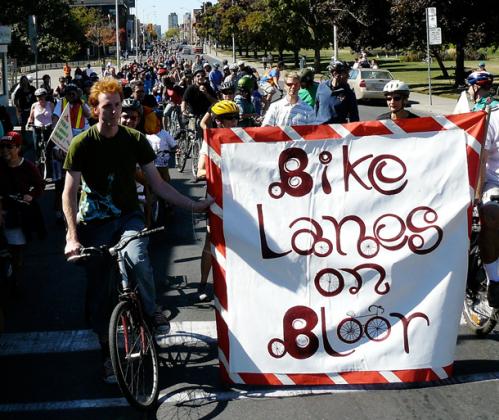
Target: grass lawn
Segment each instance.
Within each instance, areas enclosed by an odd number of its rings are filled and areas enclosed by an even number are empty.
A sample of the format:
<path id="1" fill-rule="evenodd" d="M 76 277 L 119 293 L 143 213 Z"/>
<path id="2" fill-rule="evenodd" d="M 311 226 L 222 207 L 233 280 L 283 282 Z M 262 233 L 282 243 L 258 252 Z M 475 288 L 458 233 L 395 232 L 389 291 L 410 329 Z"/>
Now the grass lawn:
<path id="1" fill-rule="evenodd" d="M 386 57 L 380 56 L 377 60 L 381 68 L 389 69 L 395 78 L 402 80 L 410 85 L 411 89 L 423 93 L 428 93 L 428 67 L 426 62 L 406 62 L 400 61 L 399 57 Z M 454 82 L 453 78 L 455 71 L 455 62 L 449 61 L 444 62 L 451 79 L 445 79 L 436 61 L 432 61 L 431 72 L 432 94 L 453 98 L 458 98 L 460 92 L 453 86 Z M 328 77 L 327 67 L 333 54 L 333 49 L 323 49 L 321 53 L 321 66 L 323 78 Z M 497 75 L 499 72 L 499 54 L 488 57 L 485 61 L 487 71 Z M 340 49 L 338 54 L 340 60 L 351 62 L 356 58 L 351 53 L 349 49 Z M 312 66 L 315 53 L 311 50 L 300 50 L 300 56 L 305 55 L 307 59 L 307 65 Z M 286 51 L 284 54 L 284 60 L 288 69 L 294 68 L 294 58 L 292 53 Z M 478 60 L 465 61 L 465 66 L 466 70 L 474 70 L 478 65 Z M 250 56 L 241 58 L 250 60 L 253 59 L 253 55 L 250 51 Z M 259 60 L 263 56 L 263 52 L 258 52 Z M 278 53 L 272 51 L 273 56 L 277 59 Z M 231 54 L 231 51 L 224 52 Z"/>

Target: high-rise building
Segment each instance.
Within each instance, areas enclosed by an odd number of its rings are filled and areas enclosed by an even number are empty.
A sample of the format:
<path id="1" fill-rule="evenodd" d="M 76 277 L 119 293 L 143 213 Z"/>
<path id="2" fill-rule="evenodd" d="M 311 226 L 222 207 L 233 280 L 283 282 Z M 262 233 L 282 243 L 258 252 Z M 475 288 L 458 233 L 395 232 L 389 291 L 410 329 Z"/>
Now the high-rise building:
<path id="1" fill-rule="evenodd" d="M 168 14 L 168 29 L 175 29 L 179 27 L 178 21 L 178 17 L 176 13 L 175 12 Z"/>

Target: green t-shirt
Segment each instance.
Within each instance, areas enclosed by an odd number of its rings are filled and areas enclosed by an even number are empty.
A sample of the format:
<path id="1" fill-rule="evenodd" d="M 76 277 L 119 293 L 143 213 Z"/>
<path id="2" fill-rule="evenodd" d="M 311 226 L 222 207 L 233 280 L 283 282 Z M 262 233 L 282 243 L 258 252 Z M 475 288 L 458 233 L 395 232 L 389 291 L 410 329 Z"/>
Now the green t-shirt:
<path id="1" fill-rule="evenodd" d="M 154 161 L 156 156 L 145 136 L 136 130 L 120 125 L 117 134 L 111 138 L 106 138 L 100 135 L 96 124 L 89 129 L 78 135 L 72 141 L 64 165 L 64 170 L 82 172 L 82 193 L 80 199 L 78 215 L 78 221 L 86 222 L 118 217 L 123 214 L 127 214 L 140 208 L 137 196 L 135 179 L 136 165 L 143 165 Z"/>
<path id="2" fill-rule="evenodd" d="M 315 107 L 315 102 L 317 91 L 319 84 L 320 83 L 314 82 L 312 86 L 309 88 L 300 88 L 298 95 L 301 100 L 309 105 L 313 108 Z"/>

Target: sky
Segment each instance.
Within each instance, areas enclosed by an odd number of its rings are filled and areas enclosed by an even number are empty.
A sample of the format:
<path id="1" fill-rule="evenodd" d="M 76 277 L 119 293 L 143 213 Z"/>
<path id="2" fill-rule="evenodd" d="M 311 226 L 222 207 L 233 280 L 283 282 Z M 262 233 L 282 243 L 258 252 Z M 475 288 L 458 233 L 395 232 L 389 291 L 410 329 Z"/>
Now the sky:
<path id="1" fill-rule="evenodd" d="M 161 24 L 163 34 L 168 28 L 168 15 L 174 11 L 178 16 L 179 24 L 182 23 L 183 16 L 187 11 L 191 14 L 193 9 L 201 7 L 203 0 L 135 0 L 140 21 L 146 23 Z"/>

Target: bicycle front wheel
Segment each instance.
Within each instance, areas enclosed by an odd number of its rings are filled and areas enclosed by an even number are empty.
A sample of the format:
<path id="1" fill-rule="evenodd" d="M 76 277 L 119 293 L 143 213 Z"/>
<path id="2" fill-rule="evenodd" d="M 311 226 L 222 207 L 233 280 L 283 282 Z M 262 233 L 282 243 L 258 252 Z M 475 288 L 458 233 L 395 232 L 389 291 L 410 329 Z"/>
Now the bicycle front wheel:
<path id="1" fill-rule="evenodd" d="M 183 172 L 184 171 L 189 152 L 189 140 L 185 132 L 182 133 L 181 132 L 177 141 L 177 148 L 175 158 L 176 167 L 179 172 Z"/>
<path id="2" fill-rule="evenodd" d="M 468 328 L 477 335 L 482 336 L 489 334 L 494 328 L 499 320 L 499 309 L 494 309 L 488 305 L 487 292 L 487 280 L 479 252 L 478 245 L 474 243 L 469 254 L 469 258 L 467 286 L 463 311 L 464 319 Z"/>
<path id="3" fill-rule="evenodd" d="M 197 172 L 200 153 L 200 143 L 198 140 L 194 141 L 192 145 L 191 154 L 192 176 L 194 181 L 197 181 Z"/>
<path id="4" fill-rule="evenodd" d="M 137 308 L 129 301 L 122 301 L 114 308 L 111 318 L 109 329 L 109 340 L 111 361 L 120 388 L 127 401 L 133 406 L 140 409 L 152 408 L 157 402 L 159 391 L 159 379 L 157 351 L 150 331 L 144 320 L 139 314 Z"/>

